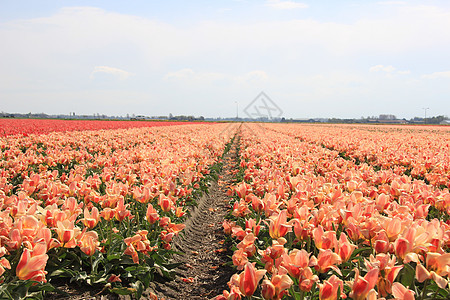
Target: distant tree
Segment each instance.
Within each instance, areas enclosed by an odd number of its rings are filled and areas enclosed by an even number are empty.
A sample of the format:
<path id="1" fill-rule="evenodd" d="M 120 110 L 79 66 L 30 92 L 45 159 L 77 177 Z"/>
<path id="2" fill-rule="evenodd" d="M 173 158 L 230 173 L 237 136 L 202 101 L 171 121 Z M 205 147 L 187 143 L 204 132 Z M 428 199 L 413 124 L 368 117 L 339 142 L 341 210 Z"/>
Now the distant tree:
<path id="1" fill-rule="evenodd" d="M 427 118 L 427 124 L 438 124 L 442 122 L 442 121 L 446 119 L 444 116 L 440 115 L 441 116 L 436 116 L 429 118 Z"/>

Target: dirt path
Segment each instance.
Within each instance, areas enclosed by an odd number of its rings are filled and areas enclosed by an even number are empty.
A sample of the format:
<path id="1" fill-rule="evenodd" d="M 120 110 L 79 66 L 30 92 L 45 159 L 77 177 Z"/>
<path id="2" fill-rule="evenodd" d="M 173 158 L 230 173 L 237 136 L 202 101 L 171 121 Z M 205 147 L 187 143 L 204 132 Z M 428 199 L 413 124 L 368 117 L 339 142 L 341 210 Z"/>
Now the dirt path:
<path id="1" fill-rule="evenodd" d="M 236 138 L 234 143 L 224 159 L 224 167 L 218 183 L 213 182 L 209 190 L 209 194 L 203 196 L 199 201 L 198 207 L 192 211 L 192 215 L 187 221 L 183 236 L 179 236 L 174 242 L 174 249 L 186 254 L 174 256 L 174 261 L 183 263 L 176 270 L 177 276 L 174 281 L 160 283 L 156 282 L 151 283 L 151 288 L 144 294 L 144 298 L 150 298 L 150 292 L 156 294 L 159 299 L 210 299 L 222 293 L 223 290 L 228 288 L 227 283 L 234 272 L 233 268 L 224 264 L 228 262 L 232 253 L 224 243 L 225 236 L 223 233 L 222 224 L 224 217 L 230 209 L 228 202 L 229 198 L 226 194 L 227 186 L 231 183 L 232 177 L 231 172 L 236 166 L 237 153 L 236 146 L 239 141 Z"/>

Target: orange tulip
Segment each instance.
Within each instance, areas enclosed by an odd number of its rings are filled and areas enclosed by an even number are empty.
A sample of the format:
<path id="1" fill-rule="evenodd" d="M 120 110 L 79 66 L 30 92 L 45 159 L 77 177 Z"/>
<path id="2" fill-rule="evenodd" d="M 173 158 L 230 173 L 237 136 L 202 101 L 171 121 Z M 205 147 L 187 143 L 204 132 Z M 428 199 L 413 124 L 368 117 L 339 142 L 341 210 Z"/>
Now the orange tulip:
<path id="1" fill-rule="evenodd" d="M 333 275 L 330 278 L 322 284 L 319 284 L 319 299 L 322 300 L 336 300 L 338 297 L 338 290 L 340 286 L 341 296 L 343 293 L 343 281 L 338 278 L 337 276 Z"/>
<path id="2" fill-rule="evenodd" d="M 310 253 L 303 249 L 299 250 L 300 249 L 294 249 L 288 254 L 284 253 L 282 257 L 283 257 L 282 264 L 287 270 L 291 276 L 298 279 L 302 274 L 304 269 L 312 265 L 312 261 L 310 262 Z"/>
<path id="3" fill-rule="evenodd" d="M 254 244 L 257 238 L 255 237 L 253 233 L 250 233 L 245 236 L 245 237 L 237 246 L 238 249 L 243 249 L 247 255 L 247 257 L 252 257 L 256 251 L 256 248 Z"/>
<path id="4" fill-rule="evenodd" d="M 328 231 L 324 232 L 323 227 L 320 225 L 312 231 L 312 233 L 316 247 L 319 249 L 336 249 L 337 245 L 336 231 Z"/>
<path id="5" fill-rule="evenodd" d="M 124 199 L 125 198 L 121 197 L 117 204 L 116 208 L 114 209 L 115 211 L 115 217 L 119 222 L 123 221 L 126 217 L 129 217 L 130 219 L 131 213 L 129 210 L 127 210 L 128 203 L 126 206 L 124 203 Z"/>
<path id="6" fill-rule="evenodd" d="M 90 213 L 87 207 L 84 210 L 84 218 L 80 220 L 82 221 L 82 222 L 87 228 L 92 229 L 97 225 L 100 219 L 100 215 L 98 209 L 95 207 L 93 207 Z"/>
<path id="7" fill-rule="evenodd" d="M 106 221 L 110 221 L 114 216 L 115 215 L 115 211 L 109 207 L 105 207 L 100 214 Z"/>
<path id="8" fill-rule="evenodd" d="M 154 207 L 149 202 L 147 209 L 146 216 L 147 220 L 150 224 L 154 224 L 155 223 L 159 220 L 159 216 L 158 213 Z"/>
<path id="9" fill-rule="evenodd" d="M 163 211 L 165 212 L 169 212 L 171 210 L 172 206 L 172 202 L 169 197 L 165 196 L 162 194 L 160 194 L 159 201 L 158 203 Z"/>
<path id="10" fill-rule="evenodd" d="M 232 259 L 233 263 L 237 268 L 238 270 L 242 270 L 244 267 L 248 262 L 247 253 L 243 250 L 245 249 L 239 249 L 233 252 Z"/>
<path id="11" fill-rule="evenodd" d="M 21 256 L 18 264 L 16 268 L 16 274 L 19 279 L 24 280 L 30 280 L 42 282 L 46 282 L 45 275 L 48 273 L 44 270 L 48 259 L 48 255 L 46 254 L 47 248 L 45 242 L 41 241 L 34 246 L 32 250 L 25 248 Z"/>
<path id="12" fill-rule="evenodd" d="M 79 246 L 81 251 L 85 253 L 86 255 L 91 256 L 94 254 L 100 244 L 98 240 L 98 236 L 97 232 L 93 231 L 88 231 L 90 232 L 83 232 L 80 236 L 78 246 Z"/>
<path id="13" fill-rule="evenodd" d="M 385 297 L 392 293 L 392 285 L 398 274 L 403 267 L 403 265 L 395 265 L 396 261 L 396 257 L 394 255 L 392 256 L 382 253 L 375 256 L 371 255 L 369 261 L 365 260 L 367 270 L 371 270 L 376 268 L 380 270 L 380 271 L 377 283 L 377 289 L 381 296 Z"/>
<path id="14" fill-rule="evenodd" d="M 360 270 L 356 269 L 355 279 L 352 285 L 352 290 L 349 295 L 353 300 L 362 300 L 366 298 L 366 297 L 376 284 L 378 279 L 379 269 L 375 268 L 371 270 L 363 277 L 359 275 L 359 271 Z"/>
<path id="15" fill-rule="evenodd" d="M 287 292 L 286 290 L 292 286 L 293 282 L 290 277 L 286 273 L 288 272 L 281 266 L 278 273 L 272 275 L 271 280 L 264 279 L 261 286 L 262 295 L 264 299 L 277 300 L 282 298 Z"/>
<path id="16" fill-rule="evenodd" d="M 337 251 L 342 260 L 342 262 L 345 262 L 349 260 L 353 252 L 356 248 L 356 245 L 352 244 L 349 242 L 345 233 L 341 233 L 338 243 Z"/>
<path id="17" fill-rule="evenodd" d="M 377 234 L 374 238 L 374 243 L 373 243 L 376 253 L 387 253 L 389 250 L 391 244 L 385 231 L 381 231 L 377 233 Z"/>
<path id="18" fill-rule="evenodd" d="M 0 257 L 0 276 L 2 276 L 5 271 L 5 267 L 7 269 L 11 269 L 11 267 L 10 263 L 6 258 L 2 257 L 1 259 Z"/>
<path id="19" fill-rule="evenodd" d="M 290 231 L 292 226 L 288 223 L 287 222 L 287 211 L 283 209 L 278 215 L 274 215 L 269 218 L 269 232 L 270 236 L 274 239 L 279 239 L 277 238 L 283 237 Z"/>
<path id="20" fill-rule="evenodd" d="M 308 267 L 303 270 L 302 274 L 299 279 L 299 286 L 300 290 L 306 292 L 310 292 L 314 284 L 315 283 L 319 281 L 319 279 L 317 275 L 314 275 L 310 267 Z"/>
<path id="21" fill-rule="evenodd" d="M 415 298 L 415 292 L 411 290 L 408 289 L 400 283 L 398 282 L 394 282 L 392 288 L 392 294 L 394 297 L 394 299 L 407 300 L 414 300 Z"/>
<path id="22" fill-rule="evenodd" d="M 240 290 L 242 294 L 246 296 L 250 296 L 253 295 L 256 289 L 259 282 L 262 278 L 266 272 L 266 270 L 257 270 L 255 267 L 255 263 L 252 263 L 254 264 L 248 262 L 245 266 L 243 272 L 239 274 L 239 278 L 238 285 Z"/>
<path id="23" fill-rule="evenodd" d="M 261 227 L 260 222 L 261 224 L 261 219 L 257 224 L 255 220 L 256 219 L 247 219 L 245 223 L 246 231 L 252 231 L 255 236 L 259 236 L 258 235 L 260 231 Z"/>
<path id="24" fill-rule="evenodd" d="M 417 264 L 416 269 L 416 277 L 419 282 L 423 282 L 427 279 L 433 279 L 437 284 L 441 288 L 445 288 L 449 282 L 444 278 L 450 274 L 450 253 L 441 254 L 437 253 L 427 253 L 426 264 L 426 268 L 420 263 Z"/>
<path id="25" fill-rule="evenodd" d="M 77 227 L 75 227 L 74 222 L 72 222 L 66 219 L 66 220 L 57 222 L 57 226 L 56 231 L 58 235 L 58 239 L 62 244 L 63 247 L 68 248 L 74 248 L 76 245 L 76 239 L 80 232 L 80 229 Z"/>
<path id="26" fill-rule="evenodd" d="M 341 271 L 336 266 L 336 264 L 340 264 L 342 261 L 339 255 L 335 253 L 329 249 L 325 250 L 319 249 L 319 254 L 317 258 L 317 264 L 314 268 L 320 273 L 324 273 L 328 271 L 331 268 L 339 274 L 341 274 Z"/>

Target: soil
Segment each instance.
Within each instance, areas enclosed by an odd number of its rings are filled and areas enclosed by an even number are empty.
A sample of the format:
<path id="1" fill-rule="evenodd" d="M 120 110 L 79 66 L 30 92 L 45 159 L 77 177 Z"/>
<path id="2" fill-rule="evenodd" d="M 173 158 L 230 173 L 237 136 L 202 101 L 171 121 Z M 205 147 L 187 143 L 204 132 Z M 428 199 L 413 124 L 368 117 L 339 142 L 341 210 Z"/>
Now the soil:
<path id="1" fill-rule="evenodd" d="M 233 268 L 227 264 L 230 260 L 232 252 L 226 244 L 222 225 L 225 215 L 230 211 L 229 198 L 226 194 L 227 186 L 231 184 L 232 178 L 231 172 L 236 166 L 236 140 L 224 160 L 224 167 L 218 183 L 213 182 L 209 190 L 209 194 L 204 195 L 200 201 L 198 206 L 187 221 L 183 236 L 179 236 L 174 242 L 174 248 L 186 254 L 174 257 L 174 261 L 184 263 L 176 269 L 177 277 L 174 281 L 162 283 L 153 282 L 151 287 L 143 297 L 150 298 L 151 292 L 157 295 L 159 299 L 210 299 L 222 293 L 224 289 L 228 288 L 227 283 L 235 272 Z"/>
<path id="2" fill-rule="evenodd" d="M 173 249 L 184 254 L 174 256 L 172 262 L 182 263 L 175 270 L 176 277 L 172 281 L 162 278 L 157 278 L 143 294 L 143 299 L 211 299 L 222 293 L 224 289 L 228 289 L 227 283 L 235 272 L 229 264 L 232 253 L 230 246 L 226 244 L 222 225 L 225 215 L 230 211 L 229 198 L 226 192 L 233 179 L 232 172 L 236 167 L 237 152 L 235 147 L 239 142 L 236 138 L 234 143 L 224 159 L 224 166 L 219 177 L 219 181 L 211 183 L 208 194 L 204 194 L 198 202 L 198 206 L 192 210 L 183 233 L 176 237 L 173 242 Z M 87 299 L 91 300 L 133 299 L 129 296 L 121 296 L 113 294 L 105 294 L 105 291 L 86 288 L 61 285 L 60 289 L 69 294 L 69 298 L 53 295 L 48 299 L 65 299 L 72 300 Z"/>

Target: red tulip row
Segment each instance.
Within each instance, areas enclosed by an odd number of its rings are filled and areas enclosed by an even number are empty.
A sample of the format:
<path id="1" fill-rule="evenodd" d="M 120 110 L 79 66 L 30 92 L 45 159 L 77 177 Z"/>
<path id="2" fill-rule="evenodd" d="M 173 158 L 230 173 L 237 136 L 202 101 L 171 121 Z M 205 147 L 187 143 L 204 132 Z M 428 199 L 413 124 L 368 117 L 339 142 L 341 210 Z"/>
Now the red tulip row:
<path id="1" fill-rule="evenodd" d="M 444 299 L 449 296 L 450 246 L 450 194 L 448 189 L 440 189 L 404 174 L 398 174 L 390 167 L 380 170 L 375 169 L 370 165 L 343 158 L 335 145 L 323 147 L 319 141 L 324 141 L 336 131 L 333 127 L 311 128 L 315 139 L 310 141 L 306 138 L 299 139 L 298 135 L 310 133 L 303 126 L 274 124 L 252 125 L 244 127 L 241 140 L 239 180 L 231 191 L 234 200 L 232 214 L 229 219 L 224 221 L 224 231 L 232 237 L 235 245 L 232 260 L 238 271 L 242 271 L 231 278 L 229 283 L 230 289 L 216 299 L 236 299 L 260 295 L 265 299 L 280 299 L 289 294 L 296 299 L 334 299 L 349 297 L 353 299 L 413 299 L 417 297 Z M 354 140 L 358 139 L 356 130 Z"/>
<path id="2" fill-rule="evenodd" d="M 79 131 L 88 130 L 99 130 L 135 128 L 146 127 L 153 127 L 188 124 L 193 124 L 188 122 L 170 122 L 162 121 L 164 122 L 136 121 L 117 121 L 95 120 L 69 120 L 47 119 L 0 119 L 0 136 L 39 134 L 46 134 L 54 132 Z"/>
<path id="3" fill-rule="evenodd" d="M 286 125 L 272 124 L 264 126 L 269 129 L 292 135 L 305 141 L 312 142 L 330 149 L 339 151 L 340 155 L 358 162 L 365 162 L 373 166 L 386 170 L 391 170 L 397 175 L 407 174 L 417 179 L 422 179 L 437 187 L 450 187 L 450 126 L 379 126 L 357 125 Z"/>
<path id="4" fill-rule="evenodd" d="M 219 163 L 226 145 L 233 135 L 235 128 L 222 124 L 208 125 L 207 124 L 93 131 L 77 131 L 44 135 L 14 136 L 0 138 L 0 282 L 0 297 L 24 291 L 41 293 L 55 288 L 50 285 L 56 278 L 66 277 L 93 285 L 106 285 L 110 290 L 121 294 L 134 292 L 139 296 L 148 285 L 157 269 L 163 274 L 169 276 L 171 265 L 167 263 L 173 237 L 183 230 L 187 206 L 194 205 L 196 197 L 206 189 L 211 176 L 211 168 Z"/>

